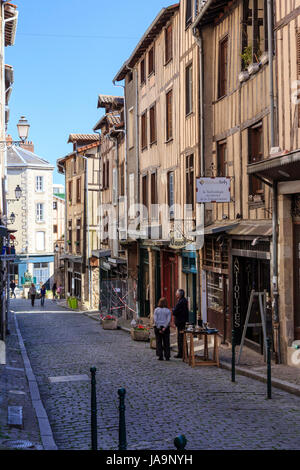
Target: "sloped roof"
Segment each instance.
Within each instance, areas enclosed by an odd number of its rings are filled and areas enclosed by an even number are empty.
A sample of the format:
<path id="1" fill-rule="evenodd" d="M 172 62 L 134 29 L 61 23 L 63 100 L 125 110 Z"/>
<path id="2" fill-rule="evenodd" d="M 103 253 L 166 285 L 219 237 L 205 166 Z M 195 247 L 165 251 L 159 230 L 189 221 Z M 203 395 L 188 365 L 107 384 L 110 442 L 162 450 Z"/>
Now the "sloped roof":
<path id="1" fill-rule="evenodd" d="M 5 26 L 5 46 L 13 46 L 15 41 L 16 31 L 17 27 L 18 15 L 17 6 L 13 4 L 6 2 L 4 5 L 4 16 L 5 20 L 11 18 L 15 17 L 15 19 L 6 23 Z"/>
<path id="2" fill-rule="evenodd" d="M 162 9 L 144 34 L 129 58 L 123 65 L 117 74 L 113 81 L 119 81 L 123 80 L 128 72 L 129 68 L 133 68 L 140 58 L 148 48 L 151 43 L 155 40 L 157 36 L 162 30 L 162 29 L 174 14 L 179 10 L 180 5 L 181 4 L 177 3 Z"/>
<path id="3" fill-rule="evenodd" d="M 119 114 L 109 113 L 107 113 L 98 121 L 93 129 L 95 131 L 100 129 L 103 124 L 104 126 L 104 124 L 106 120 L 109 125 L 110 126 L 114 126 L 119 125 L 121 121 L 120 116 Z"/>
<path id="4" fill-rule="evenodd" d="M 103 95 L 99 95 L 98 98 L 98 108 L 100 108 L 121 109 L 124 105 L 124 98 L 119 96 Z"/>
<path id="5" fill-rule="evenodd" d="M 70 134 L 69 137 L 69 139 L 67 143 L 71 143 L 82 142 L 86 143 L 86 144 L 94 142 L 99 140 L 99 135 L 97 134 Z"/>
<path id="6" fill-rule="evenodd" d="M 47 161 L 33 153 L 20 147 L 13 146 L 7 150 L 7 168 L 20 167 L 41 168 L 45 169 L 54 170 L 54 166 L 53 166 Z"/>

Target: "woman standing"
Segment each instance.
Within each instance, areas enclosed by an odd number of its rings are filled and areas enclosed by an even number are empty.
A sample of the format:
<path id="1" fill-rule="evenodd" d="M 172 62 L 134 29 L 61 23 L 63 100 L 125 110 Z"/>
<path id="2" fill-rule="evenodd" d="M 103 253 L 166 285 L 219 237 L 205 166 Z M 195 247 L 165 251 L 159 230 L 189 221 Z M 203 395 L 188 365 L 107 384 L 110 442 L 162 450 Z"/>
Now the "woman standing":
<path id="1" fill-rule="evenodd" d="M 40 293 L 41 291 L 41 306 L 44 306 L 46 293 L 46 286 L 44 285 L 42 285 L 41 289 Z"/>
<path id="2" fill-rule="evenodd" d="M 163 360 L 163 353 L 165 357 L 165 360 L 170 361 L 170 330 L 171 312 L 168 307 L 166 298 L 161 298 L 159 301 L 158 306 L 155 310 L 154 315 L 154 319 L 155 327 L 154 327 L 156 338 L 156 349 L 158 357 L 158 360 Z"/>
<path id="3" fill-rule="evenodd" d="M 29 294 L 31 298 L 31 302 L 33 308 L 34 307 L 34 303 L 36 295 L 36 289 L 34 284 L 32 283 L 30 288 L 29 290 Z"/>

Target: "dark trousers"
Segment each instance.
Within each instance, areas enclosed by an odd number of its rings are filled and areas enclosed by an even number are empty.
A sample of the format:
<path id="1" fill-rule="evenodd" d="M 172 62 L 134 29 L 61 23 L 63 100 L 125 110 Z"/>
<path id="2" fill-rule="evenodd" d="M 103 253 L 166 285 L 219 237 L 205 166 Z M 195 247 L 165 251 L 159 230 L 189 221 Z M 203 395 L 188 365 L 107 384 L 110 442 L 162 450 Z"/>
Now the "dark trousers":
<path id="1" fill-rule="evenodd" d="M 156 343 L 156 350 L 157 356 L 161 357 L 162 358 L 164 353 L 165 358 L 168 359 L 170 358 L 170 330 L 169 326 L 163 333 L 158 332 L 160 331 L 159 329 L 155 327 Z"/>
<path id="2" fill-rule="evenodd" d="M 31 302 L 32 306 L 34 306 L 35 296 L 36 295 L 31 295 Z"/>
<path id="3" fill-rule="evenodd" d="M 41 305 L 44 306 L 45 300 L 45 296 L 41 296 Z"/>
<path id="4" fill-rule="evenodd" d="M 183 357 L 183 339 L 184 337 L 183 333 L 179 333 L 184 330 L 185 326 L 182 326 L 178 327 L 177 325 L 177 334 L 178 352 L 178 356 Z"/>

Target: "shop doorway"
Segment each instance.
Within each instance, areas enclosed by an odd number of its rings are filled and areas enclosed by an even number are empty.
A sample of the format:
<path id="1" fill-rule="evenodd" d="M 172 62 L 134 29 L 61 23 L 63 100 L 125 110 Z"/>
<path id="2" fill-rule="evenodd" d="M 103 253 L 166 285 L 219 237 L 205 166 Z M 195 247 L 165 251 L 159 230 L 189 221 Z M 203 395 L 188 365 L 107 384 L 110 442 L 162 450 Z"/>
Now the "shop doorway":
<path id="1" fill-rule="evenodd" d="M 140 272 L 139 270 L 140 276 L 139 288 L 140 294 L 140 317 L 148 317 L 150 314 L 150 286 L 149 263 L 149 254 L 147 249 L 141 249 L 140 252 Z"/>
<path id="2" fill-rule="evenodd" d="M 236 284 L 233 289 L 234 295 L 233 303 L 234 308 L 238 309 L 240 315 L 238 331 L 235 326 L 238 342 L 240 342 L 242 331 L 244 326 L 251 294 L 252 290 L 259 292 L 265 291 L 270 294 L 270 260 L 252 258 L 234 257 L 233 262 L 234 274 L 233 278 Z M 263 344 L 263 334 L 262 327 L 258 326 L 249 328 L 247 330 L 246 338 L 252 342 L 260 345 L 262 350 Z M 261 321 L 258 298 L 256 297 L 252 307 L 249 324 L 259 324 Z"/>

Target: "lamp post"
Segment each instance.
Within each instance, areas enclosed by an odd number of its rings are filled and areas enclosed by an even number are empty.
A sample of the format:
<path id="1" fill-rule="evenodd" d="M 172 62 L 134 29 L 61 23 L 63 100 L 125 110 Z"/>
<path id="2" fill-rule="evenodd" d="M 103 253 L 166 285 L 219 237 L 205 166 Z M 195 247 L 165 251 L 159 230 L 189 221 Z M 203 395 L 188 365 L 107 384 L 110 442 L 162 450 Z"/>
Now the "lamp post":
<path id="1" fill-rule="evenodd" d="M 27 120 L 24 116 L 22 116 L 17 124 L 18 133 L 19 137 L 20 140 L 16 141 L 11 141 L 7 142 L 7 140 L 3 141 L 0 141 L 0 148 L 4 150 L 10 149 L 11 147 L 15 146 L 19 146 L 19 147 L 23 144 L 24 144 L 28 137 L 30 125 Z"/>

